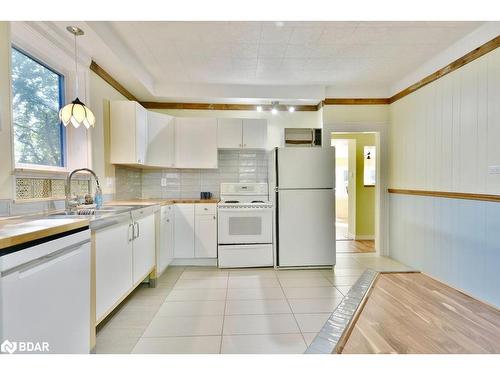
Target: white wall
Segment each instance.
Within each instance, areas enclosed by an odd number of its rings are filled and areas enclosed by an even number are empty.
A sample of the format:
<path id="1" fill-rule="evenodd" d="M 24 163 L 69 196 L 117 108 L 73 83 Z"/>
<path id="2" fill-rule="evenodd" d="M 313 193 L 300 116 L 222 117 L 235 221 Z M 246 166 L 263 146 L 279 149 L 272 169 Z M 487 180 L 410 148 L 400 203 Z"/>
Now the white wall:
<path id="1" fill-rule="evenodd" d="M 89 105 L 93 112 L 96 118 L 96 122 L 95 127 L 92 131 L 92 149 L 93 169 L 100 179 L 102 188 L 104 194 L 113 194 L 115 191 L 115 166 L 109 163 L 110 157 L 110 136 L 109 113 L 109 104 L 110 100 L 126 100 L 126 98 L 93 72 L 90 72 L 90 98 Z"/>
<path id="2" fill-rule="evenodd" d="M 326 124 L 366 123 L 376 124 L 377 123 L 386 123 L 390 120 L 389 105 L 328 105 L 323 107 L 323 123 Z"/>
<path id="3" fill-rule="evenodd" d="M 10 26 L 9 22 L 0 22 L 0 199 L 8 199 L 13 197 L 13 188 L 11 170 L 12 172 L 12 160 L 11 123 L 10 78 L 11 74 L 10 63 Z"/>
<path id="4" fill-rule="evenodd" d="M 497 49 L 390 105 L 391 117 L 389 143 L 389 187 L 407 189 L 500 194 L 500 174 L 488 174 L 488 166 L 500 164 L 500 49 Z M 500 229 L 500 204 L 495 202 L 390 194 L 390 255 L 396 259 L 428 274 L 481 300 L 500 307 L 500 274 L 498 270 L 500 259 L 500 246 L 498 240 Z"/>
<path id="5" fill-rule="evenodd" d="M 391 106 L 389 187 L 426 190 L 500 194 L 500 174 L 488 174 L 488 165 L 500 165 L 500 95 L 500 49 L 495 50 L 392 104 Z"/>

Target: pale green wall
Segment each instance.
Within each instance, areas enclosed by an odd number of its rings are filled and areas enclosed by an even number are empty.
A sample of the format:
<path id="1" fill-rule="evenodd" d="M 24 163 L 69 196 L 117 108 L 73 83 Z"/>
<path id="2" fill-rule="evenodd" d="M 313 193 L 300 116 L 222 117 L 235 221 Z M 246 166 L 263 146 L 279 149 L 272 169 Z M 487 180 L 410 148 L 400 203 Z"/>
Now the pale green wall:
<path id="1" fill-rule="evenodd" d="M 356 139 L 356 236 L 374 236 L 375 230 L 375 187 L 365 187 L 363 182 L 364 150 L 364 146 L 375 146 L 376 142 L 375 135 L 374 133 L 364 134 L 366 133 L 337 133 L 332 135 L 332 139 Z"/>

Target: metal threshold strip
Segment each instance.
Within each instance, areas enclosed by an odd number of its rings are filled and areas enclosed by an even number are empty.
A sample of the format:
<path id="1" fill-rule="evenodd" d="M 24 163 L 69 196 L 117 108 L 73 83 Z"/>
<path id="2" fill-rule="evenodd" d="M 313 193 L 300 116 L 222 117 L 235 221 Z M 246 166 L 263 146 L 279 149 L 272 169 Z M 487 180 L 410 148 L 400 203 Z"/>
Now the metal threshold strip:
<path id="1" fill-rule="evenodd" d="M 379 272 L 371 269 L 367 269 L 351 288 L 338 306 L 334 311 L 305 352 L 305 354 L 340 354 L 358 318 L 361 313 L 379 274 L 383 273 L 404 272 L 417 272 L 415 271 L 401 271 Z"/>

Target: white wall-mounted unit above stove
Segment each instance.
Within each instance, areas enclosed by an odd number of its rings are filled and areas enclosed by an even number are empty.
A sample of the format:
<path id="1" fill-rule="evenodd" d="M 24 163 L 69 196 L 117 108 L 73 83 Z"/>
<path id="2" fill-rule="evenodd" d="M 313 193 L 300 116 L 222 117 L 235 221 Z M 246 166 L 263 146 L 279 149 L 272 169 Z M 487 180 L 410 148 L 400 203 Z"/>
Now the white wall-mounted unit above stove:
<path id="1" fill-rule="evenodd" d="M 267 183 L 221 183 L 221 200 L 218 205 L 218 263 L 220 268 L 253 267 L 273 266 L 273 252 L 272 248 L 273 236 L 273 211 L 272 204 L 269 200 Z"/>

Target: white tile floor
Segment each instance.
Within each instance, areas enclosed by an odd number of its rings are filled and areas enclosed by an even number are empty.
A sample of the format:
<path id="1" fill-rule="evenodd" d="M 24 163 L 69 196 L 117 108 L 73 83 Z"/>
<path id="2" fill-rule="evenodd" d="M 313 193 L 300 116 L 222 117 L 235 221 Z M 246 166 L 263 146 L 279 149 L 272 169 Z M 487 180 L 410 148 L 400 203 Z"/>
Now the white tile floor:
<path id="1" fill-rule="evenodd" d="M 97 333 L 96 353 L 284 353 L 303 353 L 346 293 L 366 267 L 381 270 L 404 270 L 408 268 L 389 258 L 368 254 L 338 254 L 336 270 L 300 270 L 276 271 L 272 269 L 221 270 L 209 267 L 170 267 L 159 280 L 156 289 L 141 285 Z"/>

